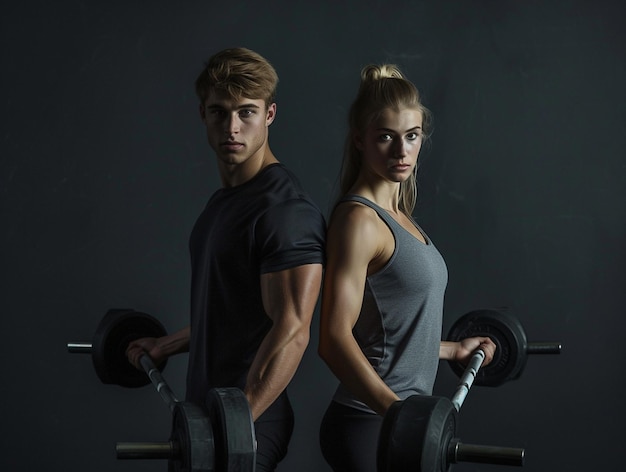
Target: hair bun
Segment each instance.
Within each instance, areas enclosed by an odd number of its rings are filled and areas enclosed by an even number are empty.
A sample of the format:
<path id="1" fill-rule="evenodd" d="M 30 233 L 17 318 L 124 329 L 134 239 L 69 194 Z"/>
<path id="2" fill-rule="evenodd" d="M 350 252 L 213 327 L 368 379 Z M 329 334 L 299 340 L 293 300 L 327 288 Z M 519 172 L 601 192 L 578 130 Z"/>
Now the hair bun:
<path id="1" fill-rule="evenodd" d="M 361 72 L 361 82 L 364 84 L 377 81 L 383 79 L 392 78 L 403 79 L 404 77 L 397 66 L 392 64 L 387 64 L 377 65 L 371 64 L 364 67 Z"/>

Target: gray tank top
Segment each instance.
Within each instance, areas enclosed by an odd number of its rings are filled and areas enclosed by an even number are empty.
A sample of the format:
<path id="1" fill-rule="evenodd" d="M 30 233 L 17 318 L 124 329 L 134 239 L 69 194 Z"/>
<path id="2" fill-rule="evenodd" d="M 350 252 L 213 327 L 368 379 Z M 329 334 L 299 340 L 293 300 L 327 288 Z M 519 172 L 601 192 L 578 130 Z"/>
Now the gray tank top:
<path id="1" fill-rule="evenodd" d="M 390 216 L 387 211 L 365 198 L 355 195 L 349 195 L 340 200 L 358 202 L 374 209 L 390 229 L 395 240 L 395 249 L 390 259 L 382 269 L 366 279 L 362 308 L 353 330 L 354 337 L 368 360 L 385 383 L 402 399 L 414 394 L 431 395 L 439 362 L 439 352 L 442 330 L 443 304 L 448 274 L 444 260 L 432 242 L 414 221 L 415 226 L 424 235 L 426 245 L 417 239 Z M 373 412 L 370 408 L 359 400 L 340 384 L 333 398 L 336 402 L 364 411 Z"/>

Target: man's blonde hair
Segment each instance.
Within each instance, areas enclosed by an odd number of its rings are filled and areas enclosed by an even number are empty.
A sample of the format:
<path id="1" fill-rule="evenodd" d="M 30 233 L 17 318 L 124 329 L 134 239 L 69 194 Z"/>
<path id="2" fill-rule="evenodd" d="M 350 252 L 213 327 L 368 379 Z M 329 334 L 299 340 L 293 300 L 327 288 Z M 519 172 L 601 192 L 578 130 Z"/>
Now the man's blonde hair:
<path id="1" fill-rule="evenodd" d="M 273 66 L 261 55 L 251 50 L 244 48 L 230 48 L 219 52 L 209 58 L 203 70 L 196 80 L 195 86 L 197 95 L 203 105 L 212 91 L 222 94 L 237 101 L 243 97 L 251 99 L 263 99 L 267 106 L 275 101 L 276 90 L 279 79 Z"/>

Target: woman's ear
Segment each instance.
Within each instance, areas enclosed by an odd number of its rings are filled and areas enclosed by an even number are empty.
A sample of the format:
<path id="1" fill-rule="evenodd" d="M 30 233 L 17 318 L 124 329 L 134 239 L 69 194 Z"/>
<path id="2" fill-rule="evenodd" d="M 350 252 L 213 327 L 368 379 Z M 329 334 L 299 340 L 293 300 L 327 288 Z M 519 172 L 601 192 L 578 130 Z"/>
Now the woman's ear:
<path id="1" fill-rule="evenodd" d="M 362 137 L 359 133 L 355 132 L 352 135 L 352 141 L 356 149 L 362 152 L 364 146 Z"/>

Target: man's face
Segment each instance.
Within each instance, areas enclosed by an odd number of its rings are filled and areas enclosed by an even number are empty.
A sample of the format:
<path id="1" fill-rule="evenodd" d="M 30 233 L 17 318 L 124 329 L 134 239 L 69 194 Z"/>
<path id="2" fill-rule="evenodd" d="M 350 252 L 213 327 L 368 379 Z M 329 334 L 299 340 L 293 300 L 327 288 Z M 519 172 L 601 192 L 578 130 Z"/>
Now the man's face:
<path id="1" fill-rule="evenodd" d="M 224 95 L 218 94 L 212 91 L 205 102 L 200 108 L 201 117 L 205 125 L 209 144 L 216 154 L 221 164 L 231 167 L 246 163 L 250 159 L 262 159 L 266 147 L 268 136 L 268 127 L 274 120 L 276 108 L 275 103 L 266 108 L 265 100 L 244 98 L 236 100 Z"/>

